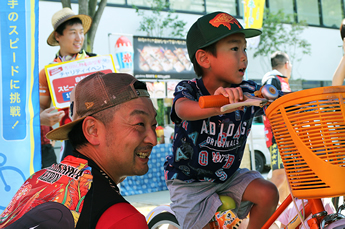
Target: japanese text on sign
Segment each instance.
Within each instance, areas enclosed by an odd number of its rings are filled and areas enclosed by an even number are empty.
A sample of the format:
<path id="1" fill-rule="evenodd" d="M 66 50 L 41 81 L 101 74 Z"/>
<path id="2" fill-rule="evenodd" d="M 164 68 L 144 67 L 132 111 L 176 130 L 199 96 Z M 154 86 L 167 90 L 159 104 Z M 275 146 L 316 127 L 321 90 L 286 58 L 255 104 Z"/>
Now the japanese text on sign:
<path id="1" fill-rule="evenodd" d="M 106 73 L 116 72 L 112 56 L 110 55 L 106 55 L 102 56 L 99 56 L 83 59 L 65 62 L 49 65 L 45 67 L 46 74 L 52 100 L 53 104 L 56 108 L 64 108 L 69 107 L 70 99 L 70 93 L 77 83 L 89 75 L 96 72 L 100 71 Z"/>
<path id="2" fill-rule="evenodd" d="M 3 119 L 3 137 L 7 140 L 20 140 L 26 138 L 26 112 L 25 108 L 26 100 L 26 86 L 27 82 L 26 71 L 26 51 L 25 10 L 25 3 L 21 1 L 6 0 L 6 4 L 0 5 L 7 13 L 2 13 L 0 21 L 4 22 L 1 27 L 1 34 L 7 35 L 1 40 L 1 52 L 6 54 L 6 58 L 1 58 L 2 89 Z"/>

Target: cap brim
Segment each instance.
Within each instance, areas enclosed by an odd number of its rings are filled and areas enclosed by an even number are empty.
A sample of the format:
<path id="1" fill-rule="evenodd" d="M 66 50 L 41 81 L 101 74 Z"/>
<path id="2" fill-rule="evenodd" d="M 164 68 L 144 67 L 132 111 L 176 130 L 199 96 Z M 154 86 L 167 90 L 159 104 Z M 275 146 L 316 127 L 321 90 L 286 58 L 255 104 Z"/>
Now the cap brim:
<path id="1" fill-rule="evenodd" d="M 249 38 L 257 36 L 262 34 L 262 31 L 258 29 L 254 29 L 248 28 L 249 29 L 244 29 L 242 33 L 245 34 L 245 38 Z"/>
<path id="2" fill-rule="evenodd" d="M 83 27 L 84 31 L 84 34 L 86 34 L 89 30 L 92 24 L 92 18 L 90 16 L 82 14 L 78 14 L 80 15 L 75 15 L 71 17 L 70 17 L 65 21 L 75 18 L 79 18 L 82 22 Z M 54 30 L 49 36 L 47 40 L 47 44 L 51 46 L 57 46 L 60 44 L 56 41 L 54 33 L 56 31 Z"/>
<path id="3" fill-rule="evenodd" d="M 258 29 L 253 29 L 249 28 L 247 29 L 243 29 L 239 31 L 228 31 L 230 32 L 223 35 L 224 36 L 219 36 L 218 38 L 207 43 L 198 49 L 203 48 L 204 48 L 230 35 L 238 33 L 241 33 L 245 35 L 245 38 L 249 38 L 257 36 L 262 34 L 262 31 Z"/>
<path id="4" fill-rule="evenodd" d="M 46 136 L 48 139 L 55 140 L 68 140 L 68 133 L 72 130 L 74 126 L 80 122 L 81 122 L 87 117 L 83 117 L 76 120 L 66 124 L 54 129 L 46 134 Z"/>

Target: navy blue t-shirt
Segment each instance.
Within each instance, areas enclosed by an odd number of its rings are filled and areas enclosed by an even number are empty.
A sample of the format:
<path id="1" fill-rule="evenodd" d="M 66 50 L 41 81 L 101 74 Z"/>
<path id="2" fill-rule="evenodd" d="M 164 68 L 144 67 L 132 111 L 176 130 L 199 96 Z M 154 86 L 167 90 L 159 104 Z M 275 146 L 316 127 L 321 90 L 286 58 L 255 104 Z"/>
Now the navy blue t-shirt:
<path id="1" fill-rule="evenodd" d="M 205 119 L 193 121 L 182 120 L 176 115 L 174 106 L 176 101 L 180 98 L 184 97 L 194 101 L 198 101 L 200 96 L 210 95 L 203 83 L 202 79 L 195 79 L 187 81 L 182 81 L 177 85 L 175 89 L 173 105 L 171 113 L 171 118 L 175 125 L 175 129 L 173 145 L 173 154 L 168 156 L 164 166 L 166 180 L 177 179 L 187 182 L 205 181 L 221 183 L 230 178 L 239 167 L 243 156 L 247 138 L 251 128 L 252 122 L 254 116 L 261 115 L 263 111 L 260 107 L 244 107 L 244 110 L 240 110 L 222 115 L 214 116 Z M 244 81 L 239 85 L 233 85 L 233 87 L 241 87 L 244 92 L 254 93 L 254 91 L 259 90 L 260 86 L 252 81 Z"/>

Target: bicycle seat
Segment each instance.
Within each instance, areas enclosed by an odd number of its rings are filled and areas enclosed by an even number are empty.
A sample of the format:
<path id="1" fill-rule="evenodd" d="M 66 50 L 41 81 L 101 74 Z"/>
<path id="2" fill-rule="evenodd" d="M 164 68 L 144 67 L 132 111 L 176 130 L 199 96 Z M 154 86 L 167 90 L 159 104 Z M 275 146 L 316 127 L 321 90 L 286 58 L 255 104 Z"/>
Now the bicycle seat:
<path id="1" fill-rule="evenodd" d="M 222 204 L 217 210 L 217 212 L 220 212 L 234 209 L 236 208 L 236 204 L 233 198 L 229 197 L 230 196 L 219 195 L 220 201 L 221 199 Z"/>

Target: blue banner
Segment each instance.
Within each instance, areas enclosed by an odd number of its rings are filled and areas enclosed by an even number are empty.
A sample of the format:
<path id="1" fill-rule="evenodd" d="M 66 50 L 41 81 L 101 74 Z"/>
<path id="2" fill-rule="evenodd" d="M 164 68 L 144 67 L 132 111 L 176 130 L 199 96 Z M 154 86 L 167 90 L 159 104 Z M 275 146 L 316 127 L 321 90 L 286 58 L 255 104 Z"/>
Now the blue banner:
<path id="1" fill-rule="evenodd" d="M 26 179 L 33 173 L 41 168 L 41 148 L 39 111 L 38 64 L 38 0 L 2 0 L 0 3 L 0 85 L 1 89 L 0 98 L 0 205 L 0 212 L 4 210 L 16 192 Z"/>

